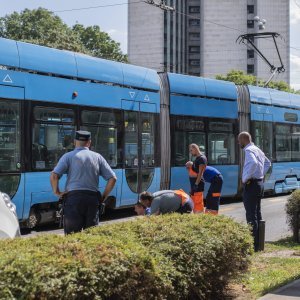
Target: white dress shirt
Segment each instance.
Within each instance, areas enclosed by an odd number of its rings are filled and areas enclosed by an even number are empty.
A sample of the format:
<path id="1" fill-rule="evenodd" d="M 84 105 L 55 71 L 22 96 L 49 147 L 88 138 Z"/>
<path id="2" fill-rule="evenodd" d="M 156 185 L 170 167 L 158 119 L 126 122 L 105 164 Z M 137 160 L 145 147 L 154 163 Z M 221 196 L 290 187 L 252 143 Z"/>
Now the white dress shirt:
<path id="1" fill-rule="evenodd" d="M 252 179 L 263 179 L 264 177 L 271 165 L 270 161 L 260 149 L 252 143 L 250 143 L 244 148 L 245 154 L 245 160 L 243 170 L 242 178 L 242 182 L 245 183 L 249 180 Z"/>

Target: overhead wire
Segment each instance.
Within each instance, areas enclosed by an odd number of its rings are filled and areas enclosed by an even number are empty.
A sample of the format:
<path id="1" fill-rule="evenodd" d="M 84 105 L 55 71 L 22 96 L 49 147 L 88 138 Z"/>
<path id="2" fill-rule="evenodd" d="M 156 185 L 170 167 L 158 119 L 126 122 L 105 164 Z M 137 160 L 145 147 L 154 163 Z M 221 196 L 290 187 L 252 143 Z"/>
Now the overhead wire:
<path id="1" fill-rule="evenodd" d="M 144 0 L 140 0 L 136 1 L 118 3 L 101 5 L 85 7 L 60 10 L 52 11 L 55 13 L 69 12 L 93 9 L 111 7 L 126 5 L 129 5 L 139 3 L 148 3 Z M 214 21 L 203 19 L 204 22 L 213 24 L 217 26 L 218 26 L 242 33 L 244 33 L 242 30 L 226 25 L 218 23 Z M 174 9 L 173 13 L 174 12 L 177 14 L 179 14 L 187 16 L 187 17 L 196 19 L 201 20 L 200 18 L 193 15 L 178 11 L 177 9 Z M 293 46 L 288 45 L 289 48 L 295 50 L 300 51 L 300 48 Z M 296 5 L 300 8 L 299 4 L 294 0 Z"/>
<path id="2" fill-rule="evenodd" d="M 85 7 L 78 8 L 68 9 L 53 11 L 55 13 L 70 12 L 75 11 L 79 11 L 92 9 L 103 8 L 119 6 L 126 5 L 130 5 L 132 4 L 144 2 L 144 0 L 137 0 L 139 1 L 127 2 L 111 4 L 101 5 Z"/>
<path id="3" fill-rule="evenodd" d="M 109 4 L 93 6 L 77 8 L 61 10 L 54 11 L 54 13 L 59 13 L 77 11 L 93 9 L 111 7 L 113 7 L 125 5 L 129 5 L 139 3 L 147 3 L 146 1 L 142 0 L 137 0 L 139 1 L 134 1 L 128 2 Z M 221 24 L 217 22 L 205 19 L 203 19 L 203 22 L 209 23 L 221 27 L 238 32 L 243 33 L 245 33 L 241 30 L 224 24 Z M 199 17 L 179 11 L 177 9 L 173 9 L 176 14 L 187 16 L 185 17 L 201 20 Z M 216 50 L 207 51 L 203 51 L 203 53 L 218 52 L 228 52 L 239 51 L 241 50 L 230 49 L 226 50 L 224 49 L 220 51 Z M 300 51 L 300 48 L 293 46 L 287 45 L 287 43 L 284 39 L 284 43 L 278 42 L 280 44 L 286 46 L 290 49 Z M 245 44 L 245 45 L 248 49 L 252 49 L 249 45 Z M 300 8 L 300 5 L 294 0 L 295 4 Z M 271 49 L 273 48 L 264 48 L 264 50 Z M 268 40 L 267 40 L 269 42 L 273 42 Z"/>

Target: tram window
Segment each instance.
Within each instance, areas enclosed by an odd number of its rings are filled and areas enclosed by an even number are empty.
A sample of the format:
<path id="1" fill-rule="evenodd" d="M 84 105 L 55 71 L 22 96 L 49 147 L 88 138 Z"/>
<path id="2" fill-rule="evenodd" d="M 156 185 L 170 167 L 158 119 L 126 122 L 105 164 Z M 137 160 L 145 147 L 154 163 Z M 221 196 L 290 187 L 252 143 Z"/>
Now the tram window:
<path id="1" fill-rule="evenodd" d="M 205 137 L 205 133 L 199 132 L 190 132 L 176 131 L 175 134 L 174 144 L 175 164 L 177 166 L 184 166 L 187 161 L 192 159 L 189 152 L 189 145 L 193 143 L 197 144 L 200 148 L 201 152 L 205 154 L 206 150 Z"/>
<path id="2" fill-rule="evenodd" d="M 118 136 L 119 132 L 117 127 L 120 116 L 119 114 L 113 112 L 101 111 L 90 111 L 86 110 L 82 112 L 81 117 L 83 125 L 81 128 L 82 130 L 86 130 L 91 132 L 91 137 L 92 141 L 90 149 L 102 155 L 107 161 L 111 167 L 117 167 L 120 157 L 120 151 L 118 151 Z"/>
<path id="3" fill-rule="evenodd" d="M 233 125 L 232 123 L 224 122 L 209 122 L 209 130 L 211 131 L 232 132 L 233 130 Z"/>
<path id="4" fill-rule="evenodd" d="M 127 168 L 130 167 L 137 168 L 138 166 L 139 161 L 138 156 L 138 113 L 136 112 L 128 111 L 130 112 L 125 112 L 124 117 L 125 137 L 125 165 Z"/>
<path id="5" fill-rule="evenodd" d="M 198 145 L 200 150 L 203 154 L 206 154 L 205 136 L 205 134 L 204 133 L 194 132 L 189 132 L 188 135 L 188 143 L 187 148 L 188 150 L 188 146 L 193 143 Z"/>
<path id="6" fill-rule="evenodd" d="M 296 126 L 296 125 L 292 127 L 292 160 L 295 161 L 300 161 L 300 126 Z"/>
<path id="7" fill-rule="evenodd" d="M 253 132 L 252 132 L 254 142 L 265 154 L 268 158 L 272 160 L 273 158 L 273 124 L 270 122 L 266 122 L 254 121 L 253 124 Z"/>
<path id="8" fill-rule="evenodd" d="M 141 113 L 141 120 L 142 128 L 141 126 L 142 132 L 142 166 L 145 167 L 150 167 L 154 166 L 155 163 L 154 158 L 154 127 L 154 115 L 149 113 Z"/>
<path id="9" fill-rule="evenodd" d="M 0 172 L 18 171 L 18 163 L 20 163 L 20 107 L 19 103 L 10 101 L 1 100 L 0 103 Z"/>
<path id="10" fill-rule="evenodd" d="M 297 122 L 298 120 L 298 115 L 294 113 L 285 113 L 284 116 L 285 121 L 292 122 Z"/>
<path id="11" fill-rule="evenodd" d="M 176 121 L 176 130 L 193 131 L 203 131 L 204 129 L 204 122 L 200 120 L 181 119 L 179 119 L 177 120 Z"/>
<path id="12" fill-rule="evenodd" d="M 225 164 L 234 164 L 235 162 L 235 138 L 233 134 L 223 133 L 209 133 L 208 135 L 209 151 L 209 163 L 212 164 L 220 165 Z"/>
<path id="13" fill-rule="evenodd" d="M 292 145 L 291 138 L 291 129 L 290 125 L 278 125 L 277 123 L 276 128 L 276 137 L 275 135 L 276 143 L 276 160 L 279 162 L 287 161 L 291 161 L 291 143 Z"/>
<path id="14" fill-rule="evenodd" d="M 72 110 L 68 109 L 55 108 L 41 107 L 35 107 L 34 112 L 34 117 L 36 121 L 57 122 L 64 122 L 73 123 L 74 121 L 74 113 Z"/>
<path id="15" fill-rule="evenodd" d="M 90 149 L 100 154 L 104 157 L 111 167 L 116 167 L 118 162 L 117 153 L 117 128 L 111 127 L 89 126 L 85 125 L 80 128 L 82 129 L 91 132 L 91 137 L 92 141 Z"/>
<path id="16" fill-rule="evenodd" d="M 32 148 L 32 167 L 36 170 L 50 170 L 54 168 L 62 155 L 74 149 L 74 144 L 73 144 L 75 128 L 74 123 L 74 113 L 72 110 L 66 109 L 43 107 L 35 107 L 34 112 L 35 121 L 34 122 L 32 140 L 33 141 Z"/>
<path id="17" fill-rule="evenodd" d="M 117 120 L 116 114 L 112 112 L 101 111 L 83 111 L 82 114 L 82 122 L 88 124 L 110 125 L 115 125 L 117 124 Z"/>
<path id="18" fill-rule="evenodd" d="M 263 150 L 263 122 L 258 122 L 254 121 L 253 124 L 253 131 L 252 133 L 253 141 L 257 147 L 258 147 Z"/>

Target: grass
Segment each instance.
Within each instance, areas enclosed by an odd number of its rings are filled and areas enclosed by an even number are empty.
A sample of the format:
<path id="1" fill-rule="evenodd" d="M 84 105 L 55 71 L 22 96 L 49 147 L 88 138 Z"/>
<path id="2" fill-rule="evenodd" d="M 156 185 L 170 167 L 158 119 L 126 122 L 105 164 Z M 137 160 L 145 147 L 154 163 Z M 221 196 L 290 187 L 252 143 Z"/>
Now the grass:
<path id="1" fill-rule="evenodd" d="M 242 299 L 255 299 L 293 280 L 300 278 L 300 244 L 294 243 L 290 237 L 273 243 L 267 243 L 264 252 L 260 252 L 255 254 L 252 259 L 252 264 L 249 271 L 244 278 L 239 281 L 237 285 L 243 286 L 243 290 L 247 296 Z"/>

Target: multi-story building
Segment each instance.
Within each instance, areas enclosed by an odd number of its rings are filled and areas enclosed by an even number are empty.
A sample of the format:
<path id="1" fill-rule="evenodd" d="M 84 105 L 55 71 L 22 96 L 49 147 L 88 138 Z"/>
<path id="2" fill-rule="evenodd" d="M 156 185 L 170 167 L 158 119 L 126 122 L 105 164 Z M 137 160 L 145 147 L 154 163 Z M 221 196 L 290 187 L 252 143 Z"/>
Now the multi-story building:
<path id="1" fill-rule="evenodd" d="M 270 76 L 270 68 L 251 48 L 236 42 L 239 35 L 247 33 L 253 33 L 259 31 L 257 24 L 253 19 L 257 15 L 267 20 L 265 32 L 279 32 L 283 39 L 278 39 L 279 50 L 285 67 L 286 72 L 276 76 L 277 80 L 289 81 L 289 0 L 175 0 L 165 0 L 166 5 L 175 7 L 175 11 L 165 11 L 144 2 L 138 2 L 134 0 L 129 0 L 128 11 L 128 56 L 131 63 L 155 69 L 159 71 L 166 71 L 214 78 L 218 74 L 225 74 L 234 69 L 242 70 L 249 74 L 253 74 L 265 80 Z M 255 44 L 276 67 L 280 65 L 274 43 L 270 40 L 260 40 Z"/>

